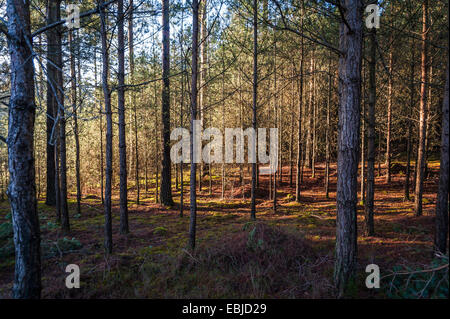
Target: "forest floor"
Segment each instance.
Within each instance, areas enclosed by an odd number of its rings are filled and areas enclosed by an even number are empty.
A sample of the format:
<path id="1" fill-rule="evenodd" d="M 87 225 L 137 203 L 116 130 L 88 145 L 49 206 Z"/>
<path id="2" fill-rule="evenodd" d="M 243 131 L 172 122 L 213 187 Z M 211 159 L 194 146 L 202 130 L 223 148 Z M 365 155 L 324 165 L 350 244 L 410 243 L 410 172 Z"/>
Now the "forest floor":
<path id="1" fill-rule="evenodd" d="M 284 167 L 282 183 L 277 189 L 278 207 L 275 214 L 272 208 L 272 201 L 268 199 L 268 177 L 261 176 L 257 202 L 257 222 L 250 222 L 250 185 L 247 172 L 244 200 L 236 169 L 234 177 L 229 176 L 224 201 L 221 197 L 221 176 L 213 176 L 212 197 L 209 193 L 207 177 L 203 183 L 203 191 L 198 193 L 197 246 L 194 254 L 187 249 L 189 222 L 189 183 L 186 177 L 184 216 L 179 216 L 179 191 L 174 192 L 175 207 L 165 208 L 155 203 L 153 187 L 147 197 L 144 190 L 140 205 L 136 205 L 134 189 L 130 189 L 129 216 L 130 235 L 119 235 L 119 219 L 118 196 L 113 198 L 113 254 L 106 258 L 103 248 L 103 209 L 98 194 L 89 194 L 82 198 L 82 214 L 77 216 L 75 198 L 72 193 L 69 203 L 71 230 L 70 234 L 63 235 L 55 221 L 54 208 L 46 206 L 41 199 L 38 204 L 41 228 L 43 298 L 334 298 L 333 275 L 336 222 L 336 165 L 331 165 L 330 196 L 326 199 L 324 189 L 324 163 L 316 165 L 316 178 L 311 178 L 311 170 L 305 168 L 301 192 L 301 203 L 296 203 L 291 194 L 295 194 L 295 174 L 293 186 L 289 187 L 289 167 Z M 362 202 L 358 206 L 358 263 L 357 276 L 347 293 L 347 298 L 389 298 L 389 278 L 382 279 L 381 289 L 369 289 L 365 288 L 366 265 L 374 263 L 380 267 L 382 277 L 388 274 L 397 266 L 425 268 L 433 258 L 432 250 L 436 193 L 438 182 L 439 161 L 431 161 L 429 165 L 430 173 L 425 184 L 423 216 L 415 217 L 413 210 L 413 201 L 404 201 L 404 172 L 395 172 L 390 183 L 386 184 L 383 167 L 381 176 L 376 176 L 375 199 L 375 236 L 362 237 L 364 219 Z M 10 298 L 14 271 L 14 255 L 11 238 L 0 238 L 0 298 Z M 81 289 L 69 289 L 65 288 L 66 264 L 78 264 L 81 272 Z M 0 226 L 8 220 L 9 204 L 5 201 L 0 204 Z"/>

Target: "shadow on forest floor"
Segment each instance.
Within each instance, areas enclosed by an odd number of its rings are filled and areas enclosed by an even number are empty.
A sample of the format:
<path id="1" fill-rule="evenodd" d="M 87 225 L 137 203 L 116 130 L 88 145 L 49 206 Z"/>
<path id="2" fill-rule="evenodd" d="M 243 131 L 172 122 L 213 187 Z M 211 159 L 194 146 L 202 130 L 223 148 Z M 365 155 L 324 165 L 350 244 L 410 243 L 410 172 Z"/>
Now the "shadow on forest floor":
<path id="1" fill-rule="evenodd" d="M 114 254 L 106 258 L 103 252 L 103 209 L 98 194 L 84 196 L 81 215 L 76 214 L 74 196 L 69 201 L 71 225 L 71 234 L 63 236 L 54 220 L 54 208 L 47 207 L 41 199 L 38 205 L 42 235 L 43 262 L 42 266 L 43 298 L 50 298 L 294 298 L 335 298 L 332 282 L 336 224 L 336 166 L 331 165 L 330 192 L 328 200 L 324 191 L 324 164 L 318 162 L 315 179 L 311 178 L 311 171 L 305 167 L 300 202 L 295 202 L 295 174 L 293 186 L 289 186 L 289 167 L 283 169 L 283 180 L 277 188 L 277 211 L 273 212 L 273 202 L 268 199 L 268 177 L 261 177 L 257 203 L 257 222 L 250 222 L 250 183 L 248 173 L 243 187 L 237 179 L 228 182 L 224 200 L 220 199 L 221 179 L 214 177 L 210 196 L 206 176 L 203 191 L 198 195 L 197 248 L 195 254 L 187 251 L 189 220 L 189 202 L 184 202 L 184 217 L 179 217 L 179 191 L 174 192 L 175 207 L 165 208 L 154 202 L 154 194 L 142 194 L 141 206 L 130 201 L 129 210 L 130 235 L 118 235 L 119 219 L 117 189 L 113 203 L 113 232 Z M 403 201 L 403 176 L 395 174 L 391 183 L 386 185 L 384 176 L 376 177 L 375 212 L 375 235 L 370 237 L 358 236 L 358 258 L 357 283 L 347 297 L 368 298 L 386 298 L 384 290 L 371 291 L 364 286 L 366 264 L 373 263 L 379 265 L 383 274 L 398 265 L 425 265 L 432 259 L 436 174 L 431 174 L 425 185 L 423 216 L 415 217 L 413 211 L 413 201 Z M 14 268 L 14 253 L 11 232 L 0 238 L 0 298 L 10 297 Z M 78 264 L 81 270 L 81 289 L 65 289 L 65 266 L 70 263 Z M 9 205 L 3 201 L 0 205 L 0 227 L 8 222 Z M 358 231 L 363 228 L 363 206 L 358 205 Z M 189 200 L 187 183 L 184 199 Z M 439 166 L 433 165 L 429 168 L 434 172 Z M 130 198 L 135 199 L 135 194 L 131 193 Z"/>

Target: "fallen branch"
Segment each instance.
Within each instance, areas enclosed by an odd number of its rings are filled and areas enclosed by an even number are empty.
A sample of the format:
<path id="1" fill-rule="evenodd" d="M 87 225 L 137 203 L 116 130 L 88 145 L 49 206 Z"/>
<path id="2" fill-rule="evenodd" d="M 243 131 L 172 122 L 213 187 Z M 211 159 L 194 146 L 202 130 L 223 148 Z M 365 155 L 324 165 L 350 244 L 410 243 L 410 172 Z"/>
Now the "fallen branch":
<path id="1" fill-rule="evenodd" d="M 390 276 L 403 275 L 422 273 L 433 272 L 438 271 L 445 268 L 449 267 L 449 265 L 448 263 L 435 268 L 429 269 L 421 270 L 409 272 L 395 272 L 391 274 L 383 276 L 379 279 L 382 279 Z"/>

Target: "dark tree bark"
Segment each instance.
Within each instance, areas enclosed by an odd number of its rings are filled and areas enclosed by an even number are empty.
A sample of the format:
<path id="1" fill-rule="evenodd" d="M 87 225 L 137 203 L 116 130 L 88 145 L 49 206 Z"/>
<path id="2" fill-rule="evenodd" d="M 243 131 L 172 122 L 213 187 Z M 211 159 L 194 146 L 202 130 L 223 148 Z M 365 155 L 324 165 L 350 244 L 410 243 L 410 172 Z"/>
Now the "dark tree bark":
<path id="1" fill-rule="evenodd" d="M 134 133 L 135 171 L 136 196 L 136 202 L 139 206 L 140 202 L 140 180 L 139 176 L 140 172 L 139 151 L 138 131 L 137 108 L 134 93 L 131 98 L 133 109 L 134 129 Z M 133 17 L 134 5 L 133 0 L 130 0 L 129 3 L 128 31 L 129 52 L 130 75 L 131 83 L 134 84 L 134 72 L 135 68 L 134 55 L 134 36 Z"/>
<path id="2" fill-rule="evenodd" d="M 330 110 L 331 105 L 332 85 L 331 62 L 331 56 L 329 57 L 328 78 L 328 94 L 327 98 L 326 121 L 326 138 L 325 142 L 326 146 L 326 157 L 325 180 L 325 189 L 326 197 L 328 200 L 329 196 L 329 186 L 330 164 Z"/>
<path id="3" fill-rule="evenodd" d="M 367 158 L 367 184 L 366 199 L 364 203 L 365 221 L 364 232 L 366 236 L 373 236 L 374 232 L 374 192 L 375 180 L 374 175 L 375 153 L 375 116 L 376 94 L 376 28 L 371 28 L 369 38 L 370 44 L 369 76 L 369 90 L 368 113 L 368 135 Z"/>
<path id="4" fill-rule="evenodd" d="M 296 179 L 296 191 L 295 198 L 296 202 L 300 202 L 300 190 L 302 179 L 301 173 L 302 165 L 302 119 L 303 97 L 303 76 L 304 54 L 304 40 L 302 36 L 300 40 L 301 42 L 300 48 L 301 52 L 300 57 L 299 75 L 298 86 L 299 96 L 297 116 L 297 148 Z M 304 2 L 302 0 L 301 3 L 300 24 L 300 28 L 303 29 Z"/>
<path id="5" fill-rule="evenodd" d="M 69 40 L 70 62 L 71 84 L 71 93 L 73 120 L 73 130 L 75 142 L 76 149 L 75 154 L 76 155 L 75 162 L 76 187 L 77 189 L 77 214 L 81 214 L 81 189 L 80 166 L 80 151 L 79 132 L 78 128 L 77 107 L 77 79 L 75 67 L 75 63 L 74 40 L 73 31 L 69 31 Z"/>
<path id="6" fill-rule="evenodd" d="M 163 49 L 162 57 L 163 65 L 163 72 L 162 76 L 163 80 L 162 99 L 162 150 L 163 154 L 162 159 L 161 183 L 160 200 L 163 205 L 172 206 L 173 204 L 171 185 L 171 170 L 170 147 L 170 69 L 170 31 L 169 16 L 170 12 L 169 4 L 169 0 L 162 0 L 162 17 Z"/>
<path id="7" fill-rule="evenodd" d="M 124 26 L 123 0 L 118 0 L 118 22 L 117 20 L 118 28 L 118 107 L 119 129 L 119 151 L 120 199 L 120 234 L 126 234 L 129 232 L 128 219 L 128 201 L 127 178 L 127 162 L 126 139 L 125 116 L 125 93 L 124 89 L 125 81 L 125 62 Z"/>
<path id="8" fill-rule="evenodd" d="M 428 71 L 429 67 L 428 62 L 428 47 L 427 43 L 428 39 L 428 0 L 423 0 L 422 9 L 423 7 L 422 30 L 421 66 L 421 84 L 420 93 L 421 97 L 420 99 L 419 138 L 417 160 L 417 171 L 415 183 L 415 189 L 414 208 L 416 216 L 422 215 L 422 204 L 423 186 L 425 166 L 426 165 L 425 158 L 425 147 L 427 115 L 427 91 Z"/>
<path id="9" fill-rule="evenodd" d="M 225 132 L 225 72 L 222 76 L 221 86 L 222 100 L 221 106 L 222 118 L 222 132 Z M 225 170 L 225 161 L 223 161 L 221 167 L 221 199 L 224 200 L 225 196 L 226 171 Z M 223 43 L 222 45 L 222 67 L 224 71 L 225 69 L 225 48 Z M 244 193 L 243 191 L 243 196 L 245 196 Z"/>
<path id="10" fill-rule="evenodd" d="M 412 151 L 412 135 L 413 127 L 412 129 L 413 123 L 408 119 L 406 123 L 407 125 L 407 158 L 405 179 L 404 190 L 404 199 L 410 201 L 410 186 L 411 164 L 410 166 Z M 410 93 L 410 106 L 409 115 L 413 114 L 415 97 L 414 75 L 415 73 L 415 51 L 414 40 L 413 42 L 411 51 L 410 76 L 410 83 L 409 87 Z"/>
<path id="11" fill-rule="evenodd" d="M 7 192 L 10 202 L 14 235 L 15 253 L 15 271 L 13 291 L 13 298 L 40 298 L 41 290 L 40 234 L 36 196 L 34 148 L 34 135 L 35 112 L 34 69 L 32 56 L 32 41 L 30 27 L 30 0 L 7 0 L 8 34 L 8 43 L 11 65 L 11 91 L 9 109 L 8 137 L 7 141 L 8 147 L 8 162 L 10 181 Z"/>
<path id="12" fill-rule="evenodd" d="M 107 24 L 104 6 L 101 6 L 100 9 L 102 57 L 102 84 L 107 125 L 106 138 L 106 158 L 105 181 L 105 202 L 104 206 L 105 220 L 105 239 L 104 243 L 105 247 L 105 251 L 108 255 L 112 253 L 112 227 L 111 204 L 112 182 L 112 162 L 113 156 L 112 139 L 113 135 L 112 128 L 112 115 L 110 91 L 108 81 L 109 59 L 107 31 Z"/>
<path id="13" fill-rule="evenodd" d="M 201 0 L 199 3 L 199 29 L 200 37 L 199 68 L 199 91 L 198 95 L 199 111 L 198 109 L 200 119 L 201 127 L 202 131 L 206 124 L 205 115 L 206 86 L 207 64 L 207 21 L 206 23 L 207 15 L 207 0 Z M 199 168 L 198 191 L 201 192 L 205 168 L 206 165 L 202 161 Z"/>
<path id="14" fill-rule="evenodd" d="M 191 90 L 191 105 L 190 138 L 190 215 L 189 238 L 189 246 L 191 250 L 195 250 L 196 234 L 196 216 L 197 212 L 196 175 L 196 164 L 194 160 L 194 138 L 193 134 L 194 126 L 194 122 L 197 117 L 197 97 L 198 93 L 197 88 L 198 64 L 198 44 L 199 22 L 198 20 L 199 16 L 199 5 L 198 0 L 192 0 L 192 8 L 193 12 L 192 19 L 192 61 Z"/>
<path id="15" fill-rule="evenodd" d="M 47 96 L 47 108 L 46 125 L 47 141 L 46 148 L 47 158 L 46 162 L 47 166 L 46 173 L 46 205 L 52 206 L 56 206 L 56 199 L 55 170 L 56 170 L 54 136 L 55 119 L 57 111 L 56 93 L 57 77 L 56 61 L 57 45 L 56 41 L 57 37 L 57 28 L 52 28 L 47 31 Z M 57 14 L 60 1 L 47 1 L 47 24 L 51 24 L 59 20 Z"/>
<path id="16" fill-rule="evenodd" d="M 180 127 L 183 127 L 183 115 L 185 103 L 185 87 L 186 65 L 186 60 L 184 55 L 183 57 L 183 53 L 184 25 L 184 10 L 182 11 L 181 26 L 180 49 L 181 53 L 180 55 L 182 58 L 182 69 L 183 73 L 181 75 L 181 92 L 180 115 Z M 183 166 L 183 162 L 181 159 L 180 168 L 180 211 L 179 213 L 180 217 L 183 217 L 184 203 L 184 179 Z"/>
<path id="17" fill-rule="evenodd" d="M 63 64 L 62 39 L 62 26 L 58 26 L 56 29 L 56 40 L 55 44 L 56 58 L 57 74 L 56 90 L 55 94 L 56 98 L 57 115 L 59 119 L 59 168 L 60 190 L 59 199 L 60 197 L 61 221 L 61 227 L 64 233 L 68 233 L 70 230 L 69 216 L 67 198 L 67 166 L 66 133 L 66 122 L 64 102 L 64 95 Z M 61 1 L 57 1 L 56 14 L 58 20 L 60 19 Z"/>
<path id="18" fill-rule="evenodd" d="M 389 55 L 389 66 L 388 89 L 388 95 L 387 112 L 387 116 L 386 149 L 386 183 L 391 183 L 391 133 L 392 127 L 391 129 L 392 115 L 392 100 L 393 78 L 392 72 L 393 56 L 393 47 L 391 47 Z"/>
<path id="19" fill-rule="evenodd" d="M 257 22 L 258 4 L 258 0 L 253 0 L 253 86 L 252 97 L 253 101 L 252 104 L 252 126 L 256 133 L 257 130 L 257 100 L 258 78 L 258 35 Z M 257 170 L 257 165 L 255 160 L 255 163 L 252 163 L 252 172 L 251 195 L 251 219 L 256 221 L 256 204 Z"/>
<path id="20" fill-rule="evenodd" d="M 357 188 L 357 179 L 359 148 L 360 102 L 361 66 L 362 42 L 362 2 L 358 0 L 344 0 L 343 17 L 347 23 L 341 22 L 340 33 L 340 49 L 341 53 L 339 61 L 339 88 L 340 104 L 339 113 L 338 158 L 337 205 L 336 258 L 334 276 L 335 283 L 339 296 L 342 296 L 348 283 L 355 276 L 357 251 L 357 226 L 356 222 Z"/>
<path id="21" fill-rule="evenodd" d="M 435 232 L 435 249 L 444 254 L 447 252 L 447 245 L 449 229 L 448 230 L 449 208 L 449 66 L 447 65 L 445 89 L 442 110 L 442 122 L 441 145 L 441 152 L 440 171 L 439 186 L 437 198 L 436 213 L 436 218 L 435 223 L 436 227 Z"/>
<path id="22" fill-rule="evenodd" d="M 360 202 L 364 204 L 365 203 L 366 193 L 366 146 L 366 100 L 367 102 L 366 93 L 366 71 L 367 67 L 364 67 L 364 61 L 363 63 L 362 80 L 363 94 L 362 99 L 363 99 L 362 103 L 362 107 L 361 136 L 361 151 L 360 186 Z M 365 43 L 363 40 L 363 52 L 365 51 L 364 48 Z"/>

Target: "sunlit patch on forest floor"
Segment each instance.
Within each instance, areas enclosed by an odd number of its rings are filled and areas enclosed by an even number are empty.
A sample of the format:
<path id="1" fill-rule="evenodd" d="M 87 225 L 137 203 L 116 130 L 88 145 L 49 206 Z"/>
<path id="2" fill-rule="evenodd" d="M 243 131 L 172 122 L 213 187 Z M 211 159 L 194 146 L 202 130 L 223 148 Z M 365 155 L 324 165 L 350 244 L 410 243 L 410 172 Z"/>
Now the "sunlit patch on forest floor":
<path id="1" fill-rule="evenodd" d="M 141 204 L 136 206 L 134 188 L 130 188 L 129 221 L 131 234 L 125 236 L 119 235 L 118 195 L 113 200 L 113 234 L 114 254 L 106 258 L 103 252 L 103 208 L 98 194 L 85 194 L 81 215 L 77 215 L 74 195 L 69 200 L 71 233 L 63 235 L 55 221 L 54 208 L 46 206 L 40 199 L 38 205 L 41 226 L 42 248 L 42 297 L 47 298 L 288 298 L 335 298 L 332 281 L 335 243 L 336 197 L 336 167 L 332 164 L 330 195 L 327 200 L 324 190 L 324 163 L 316 166 L 315 178 L 311 178 L 311 170 L 305 168 L 300 203 L 295 202 L 291 194 L 295 194 L 295 174 L 293 186 L 289 186 L 289 168 L 284 166 L 282 183 L 277 187 L 278 212 L 273 212 L 272 201 L 268 199 L 268 177 L 261 176 L 257 202 L 257 222 L 250 222 L 250 183 L 248 172 L 244 190 L 238 180 L 238 170 L 229 175 L 224 201 L 221 197 L 221 178 L 213 178 L 212 195 L 209 195 L 207 176 L 203 184 L 203 191 L 198 193 L 197 248 L 193 255 L 187 249 L 189 222 L 189 204 L 185 201 L 183 218 L 179 216 L 179 191 L 174 192 L 175 207 L 165 208 L 155 203 L 153 184 L 148 194 L 141 190 Z M 375 202 L 375 236 L 362 237 L 363 217 L 362 202 L 358 207 L 358 271 L 356 280 L 346 295 L 351 298 L 386 298 L 389 278 L 381 282 L 382 288 L 369 290 L 365 286 L 365 266 L 374 263 L 380 267 L 382 275 L 389 274 L 395 266 L 426 267 L 433 258 L 432 250 L 435 203 L 439 164 L 432 161 L 425 187 L 423 216 L 414 216 L 412 201 L 404 201 L 404 175 L 400 172 L 394 175 L 391 183 L 386 184 L 384 175 L 376 177 Z M 9 297 L 13 281 L 14 255 L 11 235 L 0 239 L 0 297 Z M 81 270 L 81 289 L 65 289 L 65 266 L 72 263 L 79 265 Z M 3 226 L 8 221 L 9 207 L 6 201 L 0 204 L 0 219 Z M 185 177 L 185 200 L 189 199 L 189 183 Z"/>

